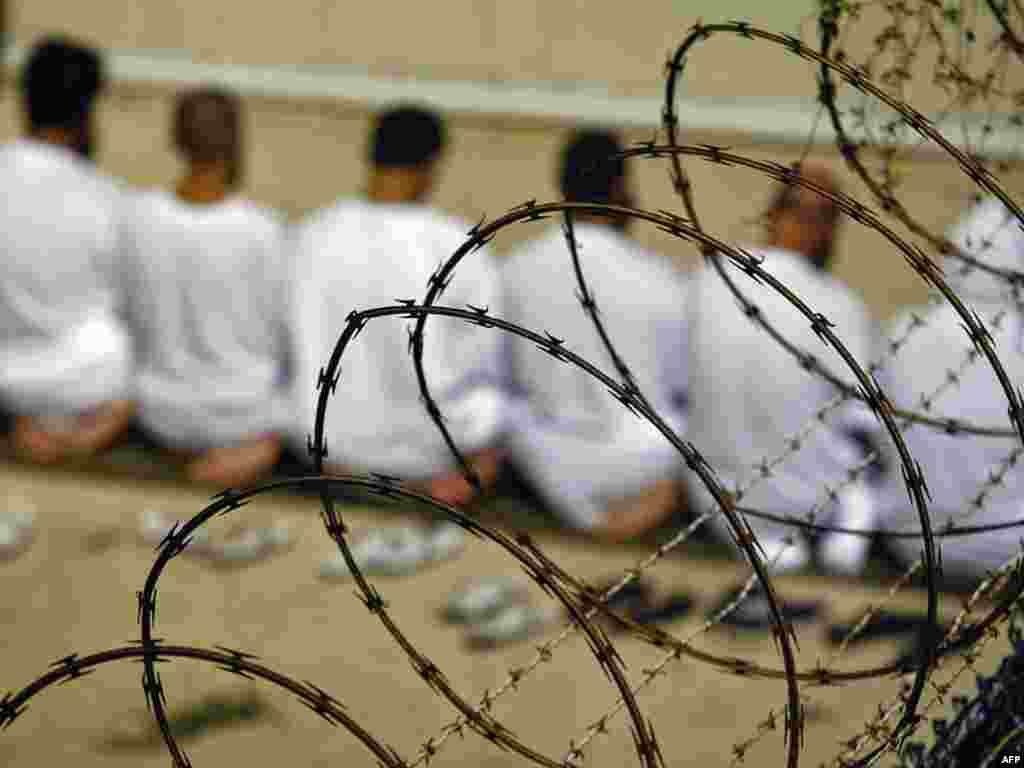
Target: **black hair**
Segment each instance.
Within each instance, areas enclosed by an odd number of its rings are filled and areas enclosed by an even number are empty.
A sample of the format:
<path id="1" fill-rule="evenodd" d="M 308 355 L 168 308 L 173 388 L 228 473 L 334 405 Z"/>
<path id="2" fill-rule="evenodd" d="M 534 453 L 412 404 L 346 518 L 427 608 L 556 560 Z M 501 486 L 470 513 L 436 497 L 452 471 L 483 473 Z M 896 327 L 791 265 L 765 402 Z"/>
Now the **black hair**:
<path id="1" fill-rule="evenodd" d="M 605 204 L 620 202 L 612 199 L 625 174 L 625 163 L 623 158 L 615 156 L 623 150 L 618 139 L 611 131 L 587 129 L 576 131 L 571 135 L 562 152 L 559 175 L 560 190 L 564 199 L 571 202 L 585 202 Z"/>
<path id="2" fill-rule="evenodd" d="M 229 183 L 233 185 L 240 180 L 242 126 L 241 107 L 238 97 L 224 90 L 214 87 L 204 87 L 188 91 L 180 95 L 176 104 L 173 129 L 175 146 L 188 161 L 209 163 L 224 162 L 229 168 Z"/>
<path id="3" fill-rule="evenodd" d="M 445 130 L 442 118 L 436 113 L 425 108 L 409 105 L 401 105 L 383 112 L 376 117 L 370 143 L 370 162 L 377 168 L 416 168 L 435 159 L 444 149 L 446 142 Z"/>
<path id="4" fill-rule="evenodd" d="M 96 98 L 104 86 L 104 73 L 100 56 L 95 50 L 63 37 L 50 37 L 37 44 L 30 54 L 21 72 L 20 85 L 29 127 L 34 132 L 48 128 L 58 128 L 85 131 Z"/>

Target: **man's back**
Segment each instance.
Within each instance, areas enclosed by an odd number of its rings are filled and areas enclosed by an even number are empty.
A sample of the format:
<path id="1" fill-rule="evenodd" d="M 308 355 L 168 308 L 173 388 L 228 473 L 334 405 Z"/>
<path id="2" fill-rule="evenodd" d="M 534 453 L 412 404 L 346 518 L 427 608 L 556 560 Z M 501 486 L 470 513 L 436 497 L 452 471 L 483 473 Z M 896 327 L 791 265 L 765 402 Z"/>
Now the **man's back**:
<path id="1" fill-rule="evenodd" d="M 137 345 L 140 376 L 156 379 L 171 387 L 225 389 L 224 398 L 230 398 L 233 387 L 255 388 L 253 395 L 268 394 L 277 378 L 284 353 L 282 332 L 286 283 L 283 264 L 281 224 L 274 213 L 242 199 L 230 198 L 220 203 L 199 205 L 184 202 L 167 193 L 153 190 L 138 197 L 125 228 L 125 272 L 132 295 L 132 317 Z"/>
<path id="2" fill-rule="evenodd" d="M 957 313 L 946 303 L 927 309 L 907 310 L 893 322 L 893 335 L 903 335 L 910 324 L 925 323 L 912 330 L 900 354 L 886 368 L 880 379 L 897 406 L 922 411 L 922 398 L 931 399 L 930 415 L 956 419 L 984 427 L 1011 428 L 1005 396 L 987 360 L 981 354 L 965 366 L 965 360 L 974 356 L 972 344 Z M 903 435 L 913 457 L 920 463 L 933 501 L 931 505 L 933 525 L 943 524 L 953 517 L 958 525 L 976 525 L 1019 519 L 1024 495 L 1024 479 L 1014 465 L 1006 464 L 1019 446 L 1019 437 L 1000 438 L 950 434 L 922 425 L 908 425 Z M 1024 380 L 1024 316 L 1008 299 L 1007 283 L 978 269 L 964 269 L 963 263 L 949 262 L 946 279 L 971 310 L 975 310 L 992 337 L 994 348 L 1012 383 Z M 952 239 L 989 266 L 1019 270 L 1024 264 L 1024 237 L 999 204 L 990 200 L 977 208 L 954 230 Z M 980 567 L 997 567 L 1018 549 L 1017 537 L 1003 531 L 975 537 L 959 537 L 943 544 L 943 552 L 955 552 L 955 560 L 978 563 Z M 898 471 L 889 472 L 884 515 L 892 528 L 918 530 L 919 522 Z M 920 541 L 897 541 L 893 543 L 911 559 L 920 555 Z M 991 475 L 1002 467 L 1010 467 L 1000 484 L 991 487 Z M 971 502 L 987 487 L 982 510 L 975 509 Z M 949 382 L 950 371 L 956 374 L 956 382 Z M 931 398 L 941 385 L 941 395 Z"/>
<path id="3" fill-rule="evenodd" d="M 584 280 L 599 309 L 600 318 L 617 352 L 629 367 L 641 391 L 669 423 L 681 429 L 678 398 L 686 392 L 687 337 L 685 280 L 669 265 L 605 225 L 579 224 L 574 226 Z M 562 230 L 554 229 L 511 254 L 501 266 L 507 318 L 536 332 L 547 332 L 564 341 L 565 347 L 592 363 L 618 381 L 619 375 L 591 320 L 578 300 L 579 286 Z M 516 338 L 508 343 L 510 371 L 515 389 L 523 391 L 538 419 L 555 429 L 597 436 L 614 434 L 626 423 L 640 420 L 628 412 L 600 382 L 576 367 L 557 362 L 530 342 Z"/>
<path id="4" fill-rule="evenodd" d="M 67 149 L 21 139 L 0 149 L 0 189 L 5 203 L 0 213 L 0 246 L 5 256 L 0 262 L 0 344 L 27 349 L 61 338 L 92 316 L 111 314 L 119 301 L 114 276 L 117 254 L 117 194 L 115 186 L 94 172 Z"/>
<path id="5" fill-rule="evenodd" d="M 690 438 L 728 485 L 742 485 L 761 474 L 756 464 L 779 456 L 837 393 L 834 387 L 808 371 L 744 313 L 717 273 L 709 265 L 695 278 L 691 303 L 691 397 L 694 405 L 690 421 Z M 844 430 L 879 428 L 871 412 L 858 403 L 849 403 L 831 411 L 824 424 L 802 439 L 800 450 L 772 469 L 772 476 L 743 500 L 745 504 L 768 507 L 767 512 L 803 514 L 822 496 L 824 485 L 841 480 L 847 468 L 861 458 L 855 444 L 841 435 Z M 835 325 L 834 332 L 866 371 L 874 355 L 872 327 L 862 303 L 845 287 L 792 252 L 772 249 L 763 251 L 764 268 Z M 855 380 L 838 355 L 825 346 L 810 327 L 810 322 L 766 284 L 756 284 L 723 259 L 736 285 L 787 339 L 814 355 L 834 373 L 852 384 Z"/>
<path id="6" fill-rule="evenodd" d="M 369 203 L 348 200 L 311 215 L 295 235 L 292 323 L 296 366 L 295 382 L 300 434 L 312 433 L 315 417 L 318 371 L 327 364 L 350 312 L 412 299 L 419 303 L 427 292 L 429 276 L 465 241 L 468 226 L 421 205 Z M 368 322 L 343 356 L 336 394 L 329 405 L 327 422 L 328 446 L 349 457 L 391 455 L 399 468 L 438 461 L 439 435 L 423 407 L 410 353 L 407 328 L 413 321 L 390 317 Z M 481 377 L 495 362 L 500 331 L 480 328 L 454 318 L 430 317 L 425 324 L 424 360 L 428 383 L 439 400 L 458 396 L 457 389 L 473 384 L 469 377 Z M 456 268 L 450 284 L 438 304 L 463 308 L 469 303 L 487 307 L 499 317 L 496 276 L 487 250 L 470 254 Z M 447 412 L 457 433 L 462 425 L 457 415 Z"/>

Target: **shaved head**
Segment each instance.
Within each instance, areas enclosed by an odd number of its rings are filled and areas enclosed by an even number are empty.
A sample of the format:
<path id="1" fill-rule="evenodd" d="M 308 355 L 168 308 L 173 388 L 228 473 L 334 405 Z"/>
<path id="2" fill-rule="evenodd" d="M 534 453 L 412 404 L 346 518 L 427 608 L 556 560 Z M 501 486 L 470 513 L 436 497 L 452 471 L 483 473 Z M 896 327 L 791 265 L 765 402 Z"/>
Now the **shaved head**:
<path id="1" fill-rule="evenodd" d="M 772 200 L 768 213 L 772 215 L 784 210 L 799 209 L 818 207 L 834 209 L 834 203 L 815 191 L 793 183 L 780 186 Z M 820 161 L 805 161 L 796 166 L 796 171 L 806 180 L 831 193 L 837 193 L 840 189 L 837 177 L 830 166 Z"/>
<path id="2" fill-rule="evenodd" d="M 775 245 L 803 253 L 819 269 L 828 269 L 833 259 L 835 238 L 840 211 L 833 201 L 816 191 L 794 183 L 787 183 L 779 186 L 770 203 L 766 216 L 770 237 Z M 838 193 L 840 189 L 838 178 L 830 166 L 820 161 L 807 160 L 794 167 L 802 178 L 828 193 Z"/>
<path id="3" fill-rule="evenodd" d="M 215 88 L 202 88 L 184 93 L 177 102 L 174 123 L 174 145 L 189 163 L 210 165 L 222 163 L 227 167 L 229 183 L 232 187 L 240 180 L 241 150 L 241 109 L 237 97 L 223 90 Z"/>

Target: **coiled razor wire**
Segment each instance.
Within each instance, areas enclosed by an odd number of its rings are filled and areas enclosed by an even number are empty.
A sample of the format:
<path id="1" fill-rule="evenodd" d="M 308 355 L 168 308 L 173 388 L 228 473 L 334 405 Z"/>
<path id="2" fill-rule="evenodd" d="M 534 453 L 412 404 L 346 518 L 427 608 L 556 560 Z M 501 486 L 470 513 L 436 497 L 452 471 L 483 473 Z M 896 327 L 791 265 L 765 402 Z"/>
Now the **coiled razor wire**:
<path id="1" fill-rule="evenodd" d="M 665 142 L 649 141 L 623 152 L 623 157 L 667 158 L 685 216 L 613 205 L 528 201 L 489 223 L 481 220 L 458 250 L 431 275 L 424 298 L 352 312 L 319 378 L 316 418 L 309 444 L 314 474 L 219 493 L 205 509 L 167 534 L 137 599 L 141 636 L 136 643 L 89 655 L 67 655 L 29 685 L 0 699 L 0 724 L 5 730 L 24 712 L 30 700 L 48 688 L 91 674 L 97 666 L 126 659 L 143 662 L 142 691 L 176 767 L 192 765 L 169 726 L 164 688 L 156 664 L 185 657 L 287 690 L 328 723 L 345 728 L 384 766 L 415 767 L 436 756 L 450 736 L 468 730 L 538 766 L 577 766 L 589 743 L 606 729 L 616 713 L 627 712 L 640 764 L 652 768 L 667 764 L 651 723 L 644 716 L 637 697 L 682 657 L 742 676 L 785 681 L 784 731 L 787 766 L 798 766 L 805 725 L 800 685 L 831 686 L 906 672 L 899 663 L 842 672 L 820 663 L 813 669 L 798 669 L 794 655 L 796 633 L 785 620 L 763 554 L 746 517 L 769 519 L 807 530 L 923 538 L 923 555 L 890 590 L 890 598 L 918 572 L 926 578 L 929 624 L 936 623 L 938 596 L 935 579 L 941 565 L 935 539 L 1020 527 L 1024 521 L 957 527 L 952 519 L 941 531 L 932 531 L 925 478 L 902 438 L 902 430 L 911 426 L 974 436 L 1024 439 L 1022 397 L 1005 372 L 983 320 L 960 300 L 925 250 L 901 237 L 867 206 L 849 195 L 825 189 L 800 174 L 798 168 L 746 157 L 722 147 L 679 143 L 674 93 L 696 46 L 722 34 L 764 42 L 818 66 L 819 99 L 836 132 L 839 151 L 885 213 L 933 249 L 1000 278 L 1015 291 L 1024 280 L 1021 272 L 995 268 L 921 226 L 898 200 L 891 180 L 876 181 L 859 158 L 863 146 L 848 137 L 837 102 L 834 77 L 898 114 L 902 124 L 944 151 L 980 190 L 999 199 L 1018 223 L 1024 223 L 1022 211 L 978 159 L 954 145 L 924 116 L 843 58 L 829 55 L 842 19 L 853 16 L 852 3 L 824 0 L 819 20 L 820 51 L 792 36 L 770 32 L 740 21 L 694 26 L 669 61 L 663 122 Z M 558 363 L 572 365 L 598 380 L 626 408 L 658 429 L 716 501 L 717 509 L 702 514 L 605 591 L 596 590 L 563 570 L 527 535 L 502 532 L 457 509 L 403 487 L 400 479 L 379 474 L 335 476 L 323 474 L 328 451 L 324 436 L 329 399 L 338 393 L 344 354 L 368 322 L 411 319 L 410 349 L 424 406 L 471 486 L 481 483 L 449 431 L 424 375 L 425 327 L 429 316 L 448 317 L 531 341 Z M 629 216 L 694 245 L 727 286 L 749 319 L 788 352 L 801 368 L 828 381 L 838 393 L 801 432 L 787 441 L 786 454 L 799 450 L 804 438 L 833 408 L 850 399 L 862 400 L 885 428 L 899 458 L 908 494 L 920 521 L 920 531 L 854 531 L 815 523 L 817 505 L 802 518 L 739 506 L 743 494 L 726 491 L 696 446 L 676 434 L 650 404 L 609 336 L 587 284 L 574 233 L 575 215 Z M 234 513 L 255 497 L 297 487 L 318 491 L 322 522 L 350 568 L 364 606 L 381 622 L 426 685 L 459 714 L 412 757 L 404 757 L 346 712 L 342 703 L 312 682 L 295 680 L 262 664 L 244 651 L 173 644 L 155 636 L 158 582 L 167 565 L 188 547 L 195 532 L 213 518 Z M 882 236 L 961 318 L 971 350 L 949 378 L 923 400 L 921 411 L 894 408 L 875 377 L 880 361 L 865 367 L 846 348 L 826 316 L 765 270 L 759 257 L 709 234 L 699 223 L 693 187 L 681 163 L 685 159 L 744 168 L 825 196 L 852 219 Z M 498 544 L 552 598 L 563 606 L 571 620 L 560 635 L 540 647 L 534 661 L 509 671 L 506 682 L 474 704 L 454 688 L 440 668 L 402 631 L 379 590 L 360 571 L 349 545 L 347 527 L 333 497 L 351 487 L 387 498 L 420 503 L 479 538 Z M 618 379 L 572 352 L 563 339 L 493 317 L 486 307 L 450 307 L 437 304 L 458 266 L 507 227 L 560 215 L 582 307 L 594 325 Z M 753 571 L 737 599 L 683 641 L 658 628 L 637 624 L 607 608 L 609 599 L 685 540 L 714 515 L 724 515 L 732 537 Z M 492 714 L 497 700 L 520 686 L 567 638 L 582 633 L 596 664 L 617 693 L 616 702 L 558 757 L 545 755 L 519 739 Z M 1022 588 L 1018 567 L 1016 588 L 976 623 L 964 624 L 964 616 L 1017 566 L 1013 562 L 980 586 L 945 636 L 934 633 L 907 689 L 837 758 L 844 765 L 871 766 L 885 751 L 899 747 L 921 722 L 920 707 L 930 676 L 944 658 L 979 645 L 1006 617 Z M 696 649 L 691 642 L 741 603 L 755 585 L 762 588 L 769 604 L 781 667 L 773 668 Z M 996 375 L 1008 404 L 1009 427 L 975 424 L 931 415 L 931 405 L 968 367 L 983 358 Z M 851 385 L 783 335 L 743 292 L 733 276 L 736 271 L 780 294 L 840 358 L 858 383 Z M 614 644 L 594 618 L 600 614 L 626 633 L 664 650 L 663 660 L 631 682 Z M 978 511 L 1024 451 L 1016 446 L 970 502 L 967 515 Z M 1010 6 L 989 3 L 1005 31 L 1004 44 L 1020 57 L 1022 48 L 1012 30 Z M 758 724 L 758 735 L 733 746 L 739 760 L 759 736 L 776 729 L 777 711 Z M 836 655 L 869 623 L 877 605 L 866 613 Z M 872 739 L 879 745 L 853 763 L 847 758 Z M 852 467 L 846 482 L 854 482 L 875 456 Z M 923 321 L 890 343 L 891 357 Z M 898 712 L 902 713 L 895 727 L 884 724 Z"/>

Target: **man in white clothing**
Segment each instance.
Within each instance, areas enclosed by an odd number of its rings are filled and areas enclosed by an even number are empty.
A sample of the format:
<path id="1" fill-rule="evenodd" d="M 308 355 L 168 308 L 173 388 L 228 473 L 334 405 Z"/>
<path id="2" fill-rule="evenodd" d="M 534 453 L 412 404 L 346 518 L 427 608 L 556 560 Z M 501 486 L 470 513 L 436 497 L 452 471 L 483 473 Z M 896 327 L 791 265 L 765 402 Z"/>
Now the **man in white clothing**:
<path id="1" fill-rule="evenodd" d="M 366 200 L 346 199 L 308 216 L 295 235 L 292 329 L 295 353 L 294 393 L 298 417 L 294 437 L 304 454 L 315 424 L 318 373 L 327 363 L 350 312 L 395 303 L 396 299 L 423 300 L 432 274 L 465 240 L 470 226 L 424 204 L 433 187 L 445 142 L 442 120 L 433 113 L 416 107 L 402 105 L 378 115 L 371 135 Z M 459 472 L 452 455 L 421 401 L 407 334 L 411 320 L 388 318 L 368 322 L 344 355 L 336 391 L 329 401 L 325 425 L 329 472 L 372 471 L 404 478 L 444 502 L 463 505 L 473 497 L 472 489 Z M 497 476 L 499 453 L 496 446 L 502 403 L 498 375 L 500 332 L 452 318 L 430 317 L 425 325 L 424 358 L 427 380 L 457 444 L 471 462 L 485 487 Z M 468 304 L 486 308 L 499 317 L 497 276 L 488 250 L 473 252 L 458 266 L 439 304 L 464 308 Z"/>
<path id="2" fill-rule="evenodd" d="M 134 409 L 128 391 L 131 368 L 130 340 L 118 317 L 120 291 L 116 280 L 120 194 L 114 183 L 96 172 L 93 162 L 95 132 L 93 107 L 103 85 L 102 65 L 96 52 L 69 40 L 53 37 L 33 48 L 19 80 L 27 135 L 0 150 L 0 184 L 4 202 L 0 218 L 0 405 L 14 417 L 12 441 L 15 451 L 28 460 L 51 464 L 73 455 L 87 456 L 108 447 L 128 426 Z"/>
<path id="3" fill-rule="evenodd" d="M 865 483 L 847 484 L 847 471 L 879 443 L 881 426 L 866 405 L 853 399 L 833 408 L 826 407 L 837 395 L 836 388 L 803 367 L 745 314 L 715 269 L 707 263 L 695 277 L 691 297 L 691 397 L 690 438 L 740 505 L 802 520 L 814 509 L 817 522 L 852 528 L 869 528 L 873 520 L 872 499 Z M 835 324 L 834 332 L 866 371 L 874 353 L 874 330 L 863 302 L 828 273 L 840 213 L 828 198 L 796 185 L 781 186 L 767 213 L 768 245 L 756 253 L 764 259 L 762 267 Z M 837 353 L 823 346 L 807 319 L 766 284 L 754 282 L 722 256 L 724 267 L 739 288 L 787 339 L 817 356 L 833 373 L 852 384 L 856 381 Z M 811 562 L 812 548 L 799 529 L 749 517 L 750 524 L 775 572 L 793 571 Z M 867 555 L 868 538 L 845 536 L 839 539 L 824 537 L 821 553 L 827 570 L 858 571 Z M 836 190 L 836 181 L 827 167 L 806 161 L 798 171 L 825 189 Z M 701 512 L 718 508 L 702 484 L 693 483 Z M 725 518 L 718 513 L 711 524 L 722 537 L 730 538 Z M 831 501 L 828 488 L 845 488 Z"/>
<path id="4" fill-rule="evenodd" d="M 278 214 L 239 196 L 236 189 L 241 179 L 242 128 L 239 102 L 231 93 L 204 87 L 181 95 L 174 114 L 174 145 L 188 165 L 174 192 L 155 190 L 139 195 L 125 223 L 123 276 L 130 295 L 129 312 L 136 342 L 138 421 L 144 431 L 183 460 L 186 477 L 194 481 L 223 487 L 249 483 L 270 471 L 280 455 L 281 433 L 290 421 L 282 372 L 286 354 L 284 327 L 286 281 L 283 260 L 282 223 Z"/>
<path id="5" fill-rule="evenodd" d="M 656 526 L 677 509 L 685 494 L 678 479 L 683 460 L 668 440 L 649 423 L 627 410 L 602 384 L 574 366 L 561 364 L 526 340 L 511 337 L 506 345 L 510 390 L 519 393 L 521 413 L 512 423 L 508 436 L 510 458 L 545 502 L 571 524 L 613 541 L 625 540 Z M 679 435 L 686 433 L 687 341 L 684 279 L 667 260 L 641 248 L 626 235 L 627 220 L 620 217 L 575 214 L 573 221 L 583 275 L 613 344 L 630 369 L 641 392 Z M 565 346 L 617 379 L 612 359 L 577 297 L 580 291 L 563 229 L 555 228 L 510 255 L 502 265 L 505 317 L 538 332 L 548 331 L 565 342 Z M 560 188 L 567 201 L 629 205 L 625 161 L 614 156 L 621 148 L 616 136 L 600 130 L 582 130 L 571 135 L 561 157 Z"/>
<path id="6" fill-rule="evenodd" d="M 936 307 L 905 312 L 894 321 L 893 333 L 902 334 L 917 315 L 924 324 L 912 331 L 900 355 L 888 365 L 880 383 L 889 387 L 895 405 L 921 411 L 922 401 L 944 383 L 950 384 L 930 404 L 930 415 L 988 427 L 1013 428 L 1008 418 L 1006 397 L 986 359 L 982 355 L 960 370 L 973 348 L 959 315 L 945 302 Z M 930 514 L 934 531 L 951 521 L 958 527 L 992 524 L 1020 520 L 1024 506 L 1024 481 L 1015 451 L 1020 448 L 1020 438 L 952 434 L 916 423 L 905 428 L 904 437 L 912 456 L 920 463 L 931 498 Z M 949 256 L 945 268 L 948 283 L 991 333 L 995 349 L 1012 383 L 1024 379 L 1024 320 L 1019 297 L 1008 281 Z M 967 253 L 994 269 L 1024 270 L 1024 236 L 1015 217 L 995 199 L 981 201 L 956 227 L 949 238 Z M 993 532 L 939 540 L 944 571 L 954 577 L 978 578 L 1021 553 L 1020 529 L 1006 529 Z M 908 497 L 898 462 L 889 458 L 880 516 L 887 528 L 909 531 L 920 530 L 919 518 Z M 891 539 L 889 549 L 910 564 L 922 557 L 923 545 L 919 539 Z M 956 371 L 956 381 L 948 382 L 949 371 Z"/>

